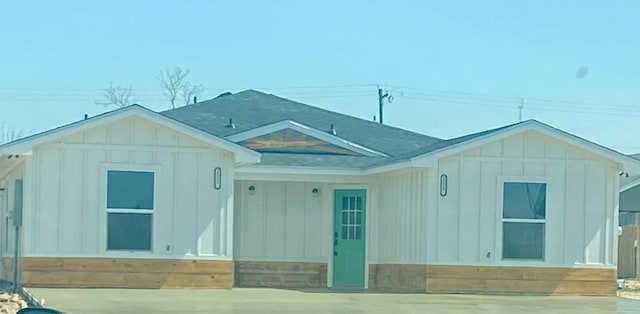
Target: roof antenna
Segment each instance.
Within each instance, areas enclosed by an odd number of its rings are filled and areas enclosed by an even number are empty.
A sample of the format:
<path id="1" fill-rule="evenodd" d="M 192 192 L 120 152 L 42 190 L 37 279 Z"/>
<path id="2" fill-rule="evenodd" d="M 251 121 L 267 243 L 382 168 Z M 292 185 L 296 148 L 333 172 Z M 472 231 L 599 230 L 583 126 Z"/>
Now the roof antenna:
<path id="1" fill-rule="evenodd" d="M 336 135 L 337 133 L 335 129 L 334 128 L 334 124 L 332 124 L 330 125 L 330 129 L 329 133 L 333 134 L 331 135 Z"/>
<path id="2" fill-rule="evenodd" d="M 233 123 L 232 118 L 229 118 L 228 124 L 226 125 L 224 125 L 226 126 L 224 127 L 231 128 L 235 129 L 235 125 Z"/>

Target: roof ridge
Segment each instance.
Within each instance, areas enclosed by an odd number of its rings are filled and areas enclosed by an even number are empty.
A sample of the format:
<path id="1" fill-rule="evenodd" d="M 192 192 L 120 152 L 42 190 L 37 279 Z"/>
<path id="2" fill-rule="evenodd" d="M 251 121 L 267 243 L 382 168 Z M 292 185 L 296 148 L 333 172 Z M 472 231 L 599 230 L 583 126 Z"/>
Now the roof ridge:
<path id="1" fill-rule="evenodd" d="M 293 103 L 297 105 L 304 106 L 311 109 L 338 115 L 352 119 L 356 119 L 367 123 L 371 125 L 377 125 L 380 127 L 405 132 L 435 140 L 444 141 L 444 139 L 409 130 L 394 126 L 379 123 L 367 120 L 359 117 L 346 114 L 326 109 L 312 105 L 303 103 L 298 101 L 286 98 L 273 94 L 253 89 L 247 89 L 225 97 L 231 97 L 243 94 L 250 93 L 254 93 L 272 97 L 282 101 Z M 217 98 L 213 98 L 199 103 L 197 104 L 199 105 L 206 102 L 213 102 L 217 100 Z M 163 112 L 164 113 L 169 111 L 176 110 L 187 106 L 182 107 L 168 110 Z"/>

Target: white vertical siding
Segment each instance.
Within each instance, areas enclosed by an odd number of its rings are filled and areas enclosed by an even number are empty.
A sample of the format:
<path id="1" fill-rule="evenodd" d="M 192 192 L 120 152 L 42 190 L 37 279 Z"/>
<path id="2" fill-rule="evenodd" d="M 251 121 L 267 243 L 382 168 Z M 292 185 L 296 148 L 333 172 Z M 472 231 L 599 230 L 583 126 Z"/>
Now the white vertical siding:
<path id="1" fill-rule="evenodd" d="M 145 257 L 162 256 L 193 256 L 230 258 L 232 250 L 227 232 L 232 232 L 228 205 L 232 206 L 233 190 L 233 159 L 230 153 L 212 147 L 142 119 L 130 118 L 69 136 L 58 141 L 41 145 L 34 149 L 33 160 L 33 183 L 26 210 L 32 215 L 25 227 L 26 237 L 25 255 L 40 256 L 95 256 L 115 254 L 106 250 L 106 171 L 110 169 L 125 169 L 154 171 L 156 176 L 153 222 L 152 253 L 143 253 Z M 223 178 L 222 190 L 213 189 L 213 171 L 214 167 L 221 167 Z"/>
<path id="2" fill-rule="evenodd" d="M 437 230 L 429 230 L 428 244 L 429 250 L 428 261 L 432 263 L 473 264 L 506 264 L 500 258 L 502 249 L 501 244 L 502 182 L 510 180 L 544 180 L 547 184 L 547 190 L 545 260 L 542 264 L 562 266 L 579 264 L 614 265 L 614 240 L 616 236 L 613 222 L 615 218 L 617 165 L 611 162 L 552 138 L 533 131 L 529 131 L 484 145 L 479 149 L 471 150 L 441 159 L 439 163 L 438 173 L 430 173 L 430 188 L 438 188 L 440 174 L 448 175 L 448 194 L 444 197 L 438 197 L 437 206 L 430 206 L 428 216 L 436 222 L 428 221 L 426 225 Z M 523 265 L 529 262 L 516 262 Z M 534 261 L 528 264 L 540 264 Z"/>
<path id="3" fill-rule="evenodd" d="M 382 263 L 425 263 L 427 254 L 427 204 L 428 196 L 427 192 L 428 178 L 426 169 L 416 169 L 395 172 L 379 175 L 377 194 L 369 196 L 376 201 L 377 225 L 371 230 L 376 230 L 377 238 L 377 253 L 374 261 Z"/>
<path id="4" fill-rule="evenodd" d="M 330 200 L 331 191 L 328 184 L 308 182 L 256 181 L 238 180 L 235 184 L 235 230 L 234 257 L 241 260 L 317 261 L 326 261 L 330 256 L 328 248 L 330 243 L 327 237 L 333 230 L 333 223 L 329 221 L 333 205 Z M 313 197 L 311 192 L 313 188 L 318 188 L 321 196 Z M 255 187 L 255 194 L 250 195 L 248 191 L 250 185 Z"/>

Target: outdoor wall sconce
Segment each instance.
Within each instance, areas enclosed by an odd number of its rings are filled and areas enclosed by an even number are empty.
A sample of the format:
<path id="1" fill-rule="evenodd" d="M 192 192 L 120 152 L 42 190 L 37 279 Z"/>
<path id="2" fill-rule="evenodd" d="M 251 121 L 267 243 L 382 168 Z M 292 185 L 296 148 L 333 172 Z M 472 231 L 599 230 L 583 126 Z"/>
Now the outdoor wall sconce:
<path id="1" fill-rule="evenodd" d="M 320 192 L 318 188 L 314 187 L 311 192 L 312 192 L 312 196 L 315 198 L 317 198 L 318 197 Z"/>
<path id="2" fill-rule="evenodd" d="M 444 197 L 445 196 L 447 195 L 448 185 L 448 178 L 446 174 L 442 174 L 440 177 L 440 196 Z"/>
<path id="3" fill-rule="evenodd" d="M 255 193 L 256 188 L 255 187 L 254 185 L 251 185 L 248 187 L 249 195 L 254 195 Z"/>
<path id="4" fill-rule="evenodd" d="M 220 167 L 216 167 L 214 170 L 214 187 L 216 190 L 220 190 L 221 189 L 222 179 L 222 170 Z"/>

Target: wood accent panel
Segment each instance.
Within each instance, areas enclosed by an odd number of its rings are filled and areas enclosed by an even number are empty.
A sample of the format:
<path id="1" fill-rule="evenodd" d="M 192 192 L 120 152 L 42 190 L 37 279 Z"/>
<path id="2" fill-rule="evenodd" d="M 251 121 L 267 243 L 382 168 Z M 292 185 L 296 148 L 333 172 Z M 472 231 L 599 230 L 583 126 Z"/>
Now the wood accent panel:
<path id="1" fill-rule="evenodd" d="M 245 261 L 235 261 L 235 285 L 245 287 L 271 287 L 294 288 L 323 287 L 327 287 L 327 263 L 297 262 L 279 262 Z"/>
<path id="2" fill-rule="evenodd" d="M 612 296 L 616 294 L 616 270 L 605 268 L 569 268 L 547 267 L 509 267 L 487 266 L 463 266 L 427 265 L 426 270 L 426 293 L 465 293 L 555 295 L 601 295 Z"/>
<path id="3" fill-rule="evenodd" d="M 372 290 L 390 292 L 426 292 L 426 265 L 414 264 L 369 264 L 369 289 Z"/>
<path id="4" fill-rule="evenodd" d="M 22 265 L 22 281 L 25 286 L 36 287 L 94 287 L 119 288 L 231 288 L 233 283 L 233 261 L 205 260 L 144 259 L 77 258 L 44 258 L 24 257 Z"/>

